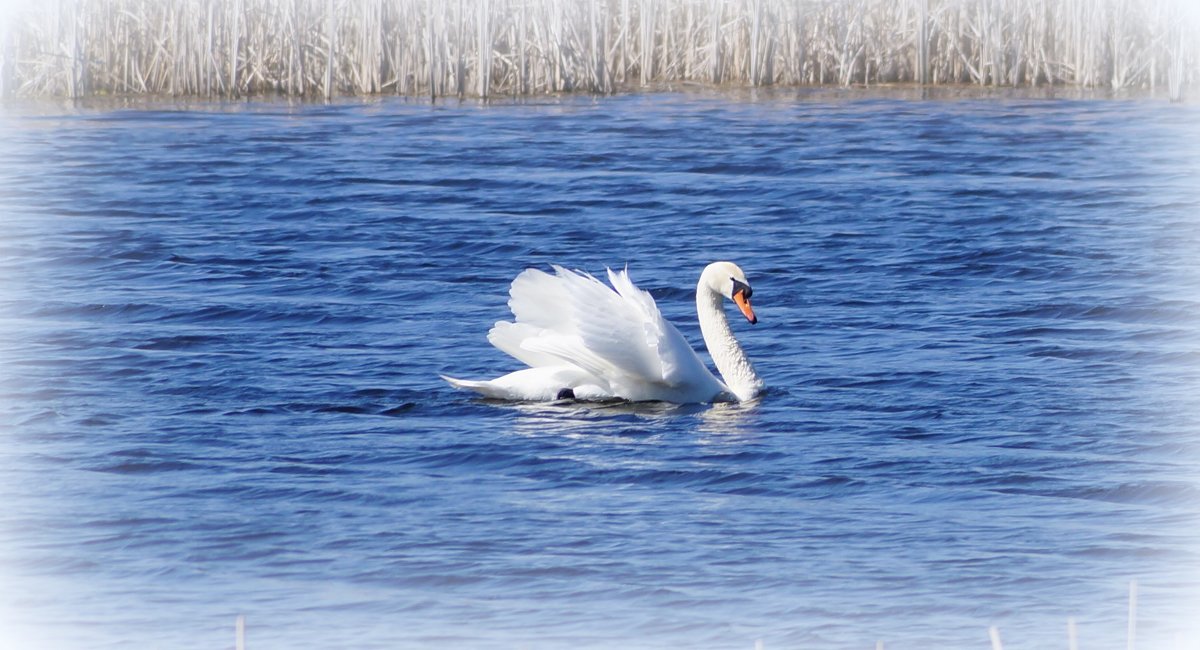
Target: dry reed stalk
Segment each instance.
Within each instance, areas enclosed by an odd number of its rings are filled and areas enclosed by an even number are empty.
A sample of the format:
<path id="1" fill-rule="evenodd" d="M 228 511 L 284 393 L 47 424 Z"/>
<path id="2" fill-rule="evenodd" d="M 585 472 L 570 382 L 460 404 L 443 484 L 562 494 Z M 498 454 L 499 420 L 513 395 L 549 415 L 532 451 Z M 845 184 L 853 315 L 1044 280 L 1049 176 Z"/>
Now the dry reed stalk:
<path id="1" fill-rule="evenodd" d="M 1138 596 L 1138 585 L 1137 580 L 1130 580 L 1129 587 L 1128 620 L 1127 633 L 1127 650 L 1136 650 L 1136 631 Z"/>

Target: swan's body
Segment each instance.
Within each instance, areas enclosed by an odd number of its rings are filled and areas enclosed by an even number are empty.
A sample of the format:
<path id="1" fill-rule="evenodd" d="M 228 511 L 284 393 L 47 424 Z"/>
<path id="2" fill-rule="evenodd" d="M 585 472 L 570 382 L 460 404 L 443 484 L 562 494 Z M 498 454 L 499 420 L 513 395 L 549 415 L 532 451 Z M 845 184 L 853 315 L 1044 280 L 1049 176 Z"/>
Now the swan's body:
<path id="1" fill-rule="evenodd" d="M 547 401 L 570 397 L 583 400 L 623 399 L 633 401 L 662 401 L 678 403 L 749 400 L 761 392 L 763 385 L 732 333 L 722 307 L 722 298 L 734 300 L 751 323 L 757 322 L 749 303 L 751 292 L 742 269 L 729 262 L 717 262 L 707 266 L 698 281 L 696 299 L 698 317 L 705 343 L 724 381 L 712 374 L 684 337 L 660 312 L 652 296 L 634 285 L 626 271 L 607 270 L 611 288 L 590 275 L 555 266 L 553 275 L 536 269 L 526 269 L 511 283 L 509 304 L 516 322 L 498 321 L 487 337 L 495 347 L 530 366 L 490 381 L 472 381 L 442 377 L 456 388 L 467 388 L 494 399 Z"/>

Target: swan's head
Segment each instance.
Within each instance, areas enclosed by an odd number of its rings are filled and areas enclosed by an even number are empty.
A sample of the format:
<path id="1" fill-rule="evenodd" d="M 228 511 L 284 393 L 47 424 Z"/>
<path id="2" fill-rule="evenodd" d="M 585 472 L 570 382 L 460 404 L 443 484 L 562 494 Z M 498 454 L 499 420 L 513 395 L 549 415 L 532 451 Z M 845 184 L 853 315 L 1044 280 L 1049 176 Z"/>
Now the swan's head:
<path id="1" fill-rule="evenodd" d="M 748 321 L 753 324 L 757 324 L 757 318 L 752 309 L 750 300 L 753 293 L 745 274 L 735 263 L 722 261 L 713 263 L 707 266 L 701 276 L 701 284 L 706 286 L 712 291 L 733 301 L 739 308 Z"/>

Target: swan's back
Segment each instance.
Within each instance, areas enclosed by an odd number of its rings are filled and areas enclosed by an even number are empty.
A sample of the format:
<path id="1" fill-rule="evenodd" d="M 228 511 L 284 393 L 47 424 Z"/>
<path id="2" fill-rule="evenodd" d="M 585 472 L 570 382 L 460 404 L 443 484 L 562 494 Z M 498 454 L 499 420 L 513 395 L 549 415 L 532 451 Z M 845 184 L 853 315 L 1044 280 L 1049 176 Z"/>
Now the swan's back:
<path id="1" fill-rule="evenodd" d="M 608 272 L 611 288 L 590 275 L 555 266 L 553 275 L 536 269 L 526 269 L 511 283 L 509 304 L 514 316 L 514 322 L 499 321 L 488 334 L 494 346 L 533 368 L 567 369 L 578 383 L 576 392 L 591 397 L 618 397 L 635 401 L 656 400 L 683 402 L 708 401 L 726 391 L 724 385 L 708 370 L 680 332 L 662 316 L 652 296 L 634 285 L 626 271 Z"/>

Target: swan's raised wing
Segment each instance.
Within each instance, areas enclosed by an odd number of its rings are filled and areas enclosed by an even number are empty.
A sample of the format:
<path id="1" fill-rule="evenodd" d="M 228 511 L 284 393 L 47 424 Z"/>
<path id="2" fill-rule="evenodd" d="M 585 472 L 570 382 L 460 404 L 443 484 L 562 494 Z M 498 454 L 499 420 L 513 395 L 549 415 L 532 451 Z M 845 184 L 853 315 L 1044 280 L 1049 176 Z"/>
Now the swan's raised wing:
<path id="1" fill-rule="evenodd" d="M 625 271 L 608 273 L 612 289 L 590 275 L 555 266 L 553 275 L 534 269 L 525 270 L 512 282 L 510 304 L 516 323 L 497 323 L 488 338 L 500 349 L 533 367 L 567 364 L 579 368 L 595 378 L 597 385 L 627 399 L 662 399 L 665 391 L 691 389 L 719 391 L 724 387 L 707 369 L 678 330 L 663 318 L 651 296 L 634 285 Z"/>
<path id="2" fill-rule="evenodd" d="M 641 330 L 647 350 L 657 363 L 662 381 L 668 385 L 679 386 L 703 380 L 710 380 L 721 388 L 719 380 L 711 373 L 679 330 L 662 315 L 649 292 L 637 288 L 629 277 L 627 269 L 615 272 L 608 268 L 608 278 L 613 287 L 627 305 L 631 305 L 642 317 Z"/>

